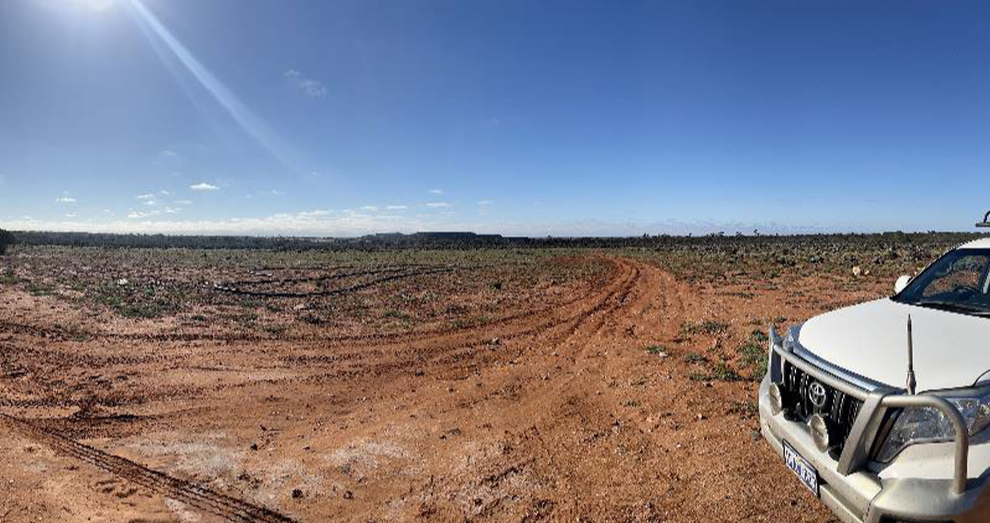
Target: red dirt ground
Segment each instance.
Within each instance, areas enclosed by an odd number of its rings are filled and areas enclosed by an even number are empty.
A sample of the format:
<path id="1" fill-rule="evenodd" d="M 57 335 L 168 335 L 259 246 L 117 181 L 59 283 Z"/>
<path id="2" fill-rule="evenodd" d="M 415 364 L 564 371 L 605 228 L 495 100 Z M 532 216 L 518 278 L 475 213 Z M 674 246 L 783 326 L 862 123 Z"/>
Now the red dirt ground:
<path id="1" fill-rule="evenodd" d="M 756 433 L 755 382 L 743 373 L 736 347 L 773 318 L 801 319 L 828 308 L 876 295 L 880 284 L 849 284 L 849 278 L 793 275 L 772 285 L 743 280 L 717 284 L 679 280 L 652 263 L 615 254 L 589 254 L 547 262 L 578 267 L 576 278 L 548 277 L 500 298 L 492 316 L 478 322 L 433 321 L 405 331 L 360 327 L 365 321 L 354 315 L 345 326 L 333 320 L 333 307 L 320 309 L 329 323 L 317 328 L 303 323 L 277 333 L 231 327 L 200 301 L 182 314 L 207 315 L 196 327 L 179 317 L 124 319 L 65 298 L 6 284 L 0 291 L 0 473 L 0 521 L 431 521 L 827 521 L 831 516 L 798 483 Z M 423 292 L 434 278 L 472 278 L 429 273 L 392 290 L 364 290 L 374 305 L 374 295 Z M 740 371 L 741 378 L 710 376 L 704 360 L 720 360 Z M 443 306 L 480 300 L 476 294 L 439 295 Z M 248 322 L 264 323 L 269 315 L 304 310 L 291 304 L 278 313 L 261 311 Z M 690 329 L 706 320 L 719 322 L 716 329 Z"/>

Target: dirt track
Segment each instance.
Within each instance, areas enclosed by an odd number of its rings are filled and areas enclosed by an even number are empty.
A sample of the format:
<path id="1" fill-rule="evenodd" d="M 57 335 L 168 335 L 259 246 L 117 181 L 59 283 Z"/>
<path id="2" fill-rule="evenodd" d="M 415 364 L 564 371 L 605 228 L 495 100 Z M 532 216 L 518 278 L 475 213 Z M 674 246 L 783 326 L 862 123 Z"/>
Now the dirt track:
<path id="1" fill-rule="evenodd" d="M 753 327 L 753 318 L 807 316 L 824 305 L 820 301 L 770 290 L 755 296 L 678 281 L 652 264 L 616 256 L 599 258 L 608 268 L 568 297 L 553 303 L 519 302 L 481 325 L 431 327 L 404 333 L 335 333 L 274 339 L 213 330 L 153 332 L 104 325 L 63 302 L 6 288 L 0 294 L 7 305 L 0 313 L 0 410 L 18 420 L 0 424 L 2 454 L 11 458 L 0 464 L 0 520 L 130 521 L 295 520 L 302 521 L 487 520 L 510 521 L 821 521 L 829 518 L 754 435 L 753 382 L 698 379 L 688 353 L 719 353 Z M 728 331 L 684 337 L 684 324 L 718 317 L 730 325 Z M 661 343 L 664 355 L 643 350 Z M 799 282 L 799 288 L 813 287 L 821 282 Z M 856 292 L 833 298 L 854 300 Z"/>

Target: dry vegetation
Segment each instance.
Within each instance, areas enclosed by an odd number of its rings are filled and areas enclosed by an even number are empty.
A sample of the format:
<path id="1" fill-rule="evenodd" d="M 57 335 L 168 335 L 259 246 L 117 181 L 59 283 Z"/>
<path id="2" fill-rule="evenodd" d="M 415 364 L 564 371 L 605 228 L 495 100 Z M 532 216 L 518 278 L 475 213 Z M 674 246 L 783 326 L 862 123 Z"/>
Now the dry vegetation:
<path id="1" fill-rule="evenodd" d="M 829 518 L 756 436 L 755 383 L 763 371 L 767 323 L 789 324 L 831 308 L 887 294 L 896 275 L 915 270 L 952 245 L 955 237 L 919 236 L 700 241 L 617 249 L 531 249 L 359 252 L 18 247 L 0 261 L 0 445 L 6 458 L 0 465 L 0 521 L 396 521 L 603 521 L 818 521 Z"/>

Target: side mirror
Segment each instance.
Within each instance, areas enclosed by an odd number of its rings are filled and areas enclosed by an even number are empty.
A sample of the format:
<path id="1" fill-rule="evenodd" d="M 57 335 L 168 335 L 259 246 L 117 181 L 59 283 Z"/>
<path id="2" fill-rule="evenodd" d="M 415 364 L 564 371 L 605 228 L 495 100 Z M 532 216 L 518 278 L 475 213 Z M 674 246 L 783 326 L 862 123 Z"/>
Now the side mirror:
<path id="1" fill-rule="evenodd" d="M 901 293 L 908 285 L 911 281 L 911 277 L 907 275 L 902 275 L 895 281 L 894 288 L 895 294 Z"/>

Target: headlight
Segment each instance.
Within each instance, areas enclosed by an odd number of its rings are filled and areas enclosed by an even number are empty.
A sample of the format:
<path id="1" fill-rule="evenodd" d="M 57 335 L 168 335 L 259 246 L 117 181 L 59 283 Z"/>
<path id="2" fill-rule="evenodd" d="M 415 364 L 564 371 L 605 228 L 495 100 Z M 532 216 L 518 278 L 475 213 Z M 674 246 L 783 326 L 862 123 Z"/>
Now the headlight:
<path id="1" fill-rule="evenodd" d="M 906 447 L 913 444 L 953 441 L 955 432 L 951 421 L 939 410 L 927 407 L 904 408 L 897 418 L 886 440 L 877 457 L 877 461 L 888 462 Z M 964 391 L 950 395 L 939 395 L 956 406 L 966 423 L 971 437 L 990 426 L 990 388 Z"/>

